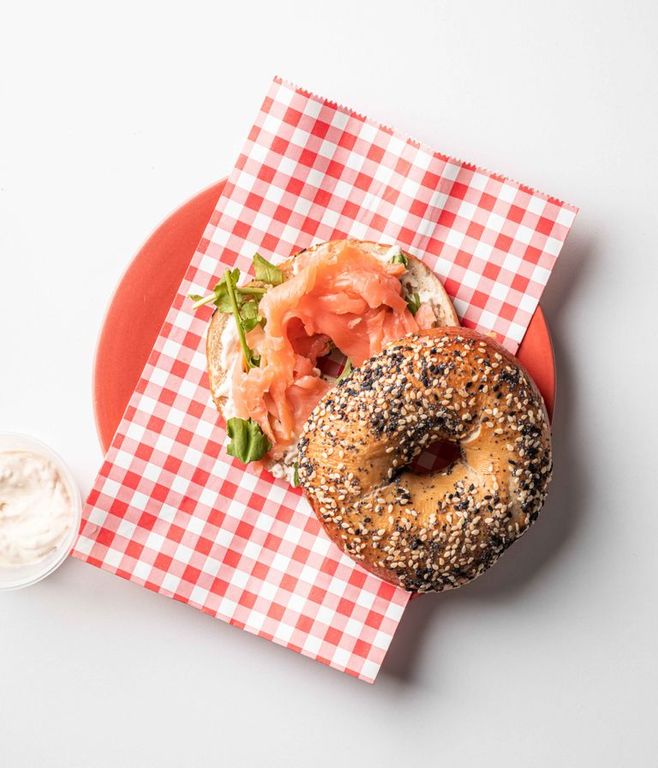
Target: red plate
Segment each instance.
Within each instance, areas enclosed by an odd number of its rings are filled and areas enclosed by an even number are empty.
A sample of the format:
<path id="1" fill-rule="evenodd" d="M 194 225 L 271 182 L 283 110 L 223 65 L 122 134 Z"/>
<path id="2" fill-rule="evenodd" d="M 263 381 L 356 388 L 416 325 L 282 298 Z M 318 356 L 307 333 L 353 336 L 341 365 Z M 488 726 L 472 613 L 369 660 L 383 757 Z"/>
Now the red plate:
<path id="1" fill-rule="evenodd" d="M 104 451 L 108 448 L 152 348 L 165 317 L 226 181 L 222 180 L 199 194 L 170 215 L 149 238 L 125 272 L 114 294 L 99 337 L 94 366 L 94 408 L 97 431 Z M 533 377 L 545 400 L 550 416 L 553 410 L 556 382 L 553 350 L 549 333 L 542 311 L 539 307 L 533 316 L 517 356 Z"/>

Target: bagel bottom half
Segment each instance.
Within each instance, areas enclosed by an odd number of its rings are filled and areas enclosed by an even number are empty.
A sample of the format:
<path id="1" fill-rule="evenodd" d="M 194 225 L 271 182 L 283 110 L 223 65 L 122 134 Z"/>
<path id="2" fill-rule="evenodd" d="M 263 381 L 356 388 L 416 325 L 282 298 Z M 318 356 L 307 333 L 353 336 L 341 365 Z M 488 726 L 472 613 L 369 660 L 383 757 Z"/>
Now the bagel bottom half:
<path id="1" fill-rule="evenodd" d="M 390 345 L 362 365 L 321 400 L 306 423 L 299 444 L 299 477 L 316 513 L 333 540 L 350 556 L 381 578 L 411 591 L 439 591 L 467 583 L 485 571 L 536 520 L 546 495 L 552 468 L 550 428 L 543 400 L 532 380 L 516 359 L 489 338 L 463 328 L 440 328 L 412 335 Z M 417 475 L 408 467 L 424 448 L 438 440 L 456 443 L 461 457 L 445 470 Z"/>
<path id="2" fill-rule="evenodd" d="M 206 355 L 211 394 L 217 409 L 225 421 L 237 415 L 246 417 L 246 414 L 236 413 L 232 393 L 233 382 L 230 369 L 236 362 L 230 351 L 237 346 L 237 329 L 232 315 L 217 311 L 213 314 L 207 333 Z M 436 326 L 459 326 L 459 321 L 451 301 L 438 277 L 420 260 L 408 254 L 404 254 L 407 262 L 405 273 L 400 277 L 402 295 L 406 298 L 416 294 L 434 318 Z M 348 246 L 383 262 L 390 262 L 392 250 L 402 251 L 394 245 L 350 240 L 339 240 L 315 245 L 278 265 L 286 281 L 298 274 L 303 257 L 312 254 L 331 260 L 336 254 Z M 276 477 L 286 477 L 292 481 L 294 466 L 297 460 L 296 443 L 299 435 L 295 434 L 292 445 L 275 455 L 266 456 L 264 463 Z M 246 285 L 276 291 L 285 291 L 285 284 L 272 288 L 261 282 L 253 281 Z M 336 378 L 322 375 L 333 386 Z"/>

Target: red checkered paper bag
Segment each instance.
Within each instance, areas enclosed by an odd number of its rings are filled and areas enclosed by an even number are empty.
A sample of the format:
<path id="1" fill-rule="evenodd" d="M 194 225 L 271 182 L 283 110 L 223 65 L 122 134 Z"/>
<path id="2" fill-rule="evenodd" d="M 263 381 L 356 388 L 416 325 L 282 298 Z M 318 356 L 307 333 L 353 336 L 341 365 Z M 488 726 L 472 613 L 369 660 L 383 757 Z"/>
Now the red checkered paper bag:
<path id="1" fill-rule="evenodd" d="M 186 295 L 210 290 L 226 267 L 236 266 L 248 273 L 255 251 L 277 262 L 316 242 L 349 237 L 397 244 L 425 261 L 442 279 L 464 324 L 496 335 L 513 353 L 522 339 L 577 209 L 512 181 L 438 153 L 331 102 L 275 78 L 180 287 L 88 499 L 81 534 L 74 552 L 77 557 L 369 682 L 375 679 L 409 596 L 365 571 L 330 542 L 300 491 L 226 455 L 225 430 L 209 397 L 204 338 L 211 309 L 194 310 Z"/>

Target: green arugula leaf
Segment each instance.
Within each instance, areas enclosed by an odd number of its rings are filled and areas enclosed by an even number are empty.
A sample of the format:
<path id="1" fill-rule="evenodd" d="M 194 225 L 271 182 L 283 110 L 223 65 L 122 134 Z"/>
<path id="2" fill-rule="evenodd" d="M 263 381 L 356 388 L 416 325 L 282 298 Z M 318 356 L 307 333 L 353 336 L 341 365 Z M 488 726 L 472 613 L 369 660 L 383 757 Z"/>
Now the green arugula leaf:
<path id="1" fill-rule="evenodd" d="M 284 282 L 284 276 L 282 270 L 268 261 L 257 252 L 253 258 L 253 265 L 256 278 L 258 280 L 271 285 L 278 285 Z"/>
<path id="2" fill-rule="evenodd" d="M 347 378 L 351 375 L 353 369 L 351 361 L 348 357 L 343 369 L 337 379 L 337 383 L 342 381 Z"/>
<path id="3" fill-rule="evenodd" d="M 241 297 L 244 301 L 251 300 L 259 303 L 265 293 L 267 292 L 268 288 L 251 286 L 238 286 L 237 290 Z M 244 298 L 246 297 L 252 297 L 250 298 Z"/>
<path id="4" fill-rule="evenodd" d="M 209 304 L 213 304 L 222 312 L 227 314 L 232 312 L 232 305 L 227 292 L 226 275 L 230 275 L 230 278 L 235 289 L 236 296 L 239 305 L 244 302 L 251 301 L 259 302 L 263 295 L 267 292 L 267 288 L 255 286 L 237 286 L 240 275 L 239 269 L 228 270 L 216 285 L 211 293 L 205 296 L 198 294 L 189 294 L 188 298 L 194 302 L 194 309 Z"/>
<path id="5" fill-rule="evenodd" d="M 258 315 L 258 303 L 254 300 L 248 300 L 243 303 L 240 308 L 240 314 L 245 331 L 249 332 L 255 327 L 263 322 L 263 318 Z"/>
<path id="6" fill-rule="evenodd" d="M 213 302 L 220 312 L 228 314 L 232 312 L 232 306 L 228 294 L 227 287 L 225 282 L 219 282 L 215 288 L 215 301 Z"/>
<path id="7" fill-rule="evenodd" d="M 220 312 L 233 315 L 237 324 L 239 337 L 245 360 L 248 368 L 259 366 L 260 358 L 251 351 L 247 344 L 245 335 L 264 319 L 258 316 L 258 304 L 267 289 L 263 287 L 249 286 L 239 287 L 237 283 L 240 277 L 240 270 L 236 268 L 227 270 L 209 295 L 190 294 L 189 298 L 194 302 L 194 308 L 209 304 L 214 304 Z"/>
<path id="8" fill-rule="evenodd" d="M 391 263 L 400 263 L 406 267 L 404 268 L 408 267 L 408 258 L 401 250 L 390 259 Z"/>
<path id="9" fill-rule="evenodd" d="M 226 313 L 230 313 L 232 309 L 230 302 L 228 298 L 226 281 L 228 274 L 235 285 L 240 275 L 239 269 L 227 270 L 221 280 L 215 286 L 212 292 L 206 296 L 202 296 L 197 294 L 191 294 L 188 296 L 194 303 L 194 308 L 209 304 L 215 304 L 220 311 Z"/>
<path id="10" fill-rule="evenodd" d="M 208 295 L 204 296 L 199 294 L 188 294 L 188 298 L 193 302 L 193 308 L 196 309 L 200 307 L 205 305 L 214 303 L 217 298 L 214 291 Z"/>
<path id="11" fill-rule="evenodd" d="M 237 417 L 227 420 L 227 432 L 231 442 L 227 447 L 227 453 L 243 462 L 247 463 L 261 459 L 272 447 L 270 442 L 258 424 L 251 419 L 245 420 Z"/>
<path id="12" fill-rule="evenodd" d="M 236 282 L 239 276 L 239 270 L 227 270 L 223 276 L 222 281 L 226 287 L 226 293 L 231 307 L 231 311 L 237 324 L 238 334 L 247 368 L 257 367 L 260 361 L 258 357 L 253 354 L 248 345 L 246 339 L 246 333 L 243 319 L 240 313 L 239 298 L 237 292 Z"/>
<path id="13" fill-rule="evenodd" d="M 419 295 L 416 291 L 412 295 L 407 298 L 407 305 L 411 313 L 414 317 L 420 307 L 421 303 Z"/>
<path id="14" fill-rule="evenodd" d="M 295 462 L 293 466 L 293 479 L 292 483 L 293 487 L 298 487 L 300 484 L 298 468 L 298 462 Z"/>

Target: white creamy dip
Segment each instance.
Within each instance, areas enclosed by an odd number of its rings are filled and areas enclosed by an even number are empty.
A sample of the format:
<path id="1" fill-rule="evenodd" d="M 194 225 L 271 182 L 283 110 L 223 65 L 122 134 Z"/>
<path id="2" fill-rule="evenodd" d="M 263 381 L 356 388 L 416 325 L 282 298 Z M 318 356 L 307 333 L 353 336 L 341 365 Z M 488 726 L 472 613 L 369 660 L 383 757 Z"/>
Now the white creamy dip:
<path id="1" fill-rule="evenodd" d="M 65 482 L 55 464 L 45 456 L 26 450 L 0 452 L 0 567 L 27 565 L 42 560 L 60 545 L 72 526 L 75 515 L 72 501 Z"/>

